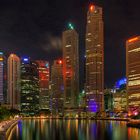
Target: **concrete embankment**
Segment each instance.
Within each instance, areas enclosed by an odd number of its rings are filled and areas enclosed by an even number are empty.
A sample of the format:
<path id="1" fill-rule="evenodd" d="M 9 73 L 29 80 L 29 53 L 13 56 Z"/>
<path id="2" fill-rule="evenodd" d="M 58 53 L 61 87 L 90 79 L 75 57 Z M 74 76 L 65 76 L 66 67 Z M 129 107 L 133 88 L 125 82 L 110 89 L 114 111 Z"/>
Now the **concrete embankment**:
<path id="1" fill-rule="evenodd" d="M 11 131 L 16 124 L 17 124 L 18 120 L 6 120 L 8 121 L 4 121 L 0 123 L 0 140 L 7 140 L 11 132 Z"/>

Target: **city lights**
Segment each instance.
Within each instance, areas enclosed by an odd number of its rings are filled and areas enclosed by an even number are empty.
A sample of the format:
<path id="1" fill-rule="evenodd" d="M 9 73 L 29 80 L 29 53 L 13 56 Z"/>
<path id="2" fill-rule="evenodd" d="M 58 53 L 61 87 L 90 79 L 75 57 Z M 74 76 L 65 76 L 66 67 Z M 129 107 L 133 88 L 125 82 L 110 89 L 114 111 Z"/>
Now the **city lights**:
<path id="1" fill-rule="evenodd" d="M 128 42 L 130 43 L 138 40 L 138 37 L 134 37 L 136 38 L 129 39 Z"/>
<path id="2" fill-rule="evenodd" d="M 140 140 L 140 35 L 134 37 L 140 30 L 133 26 L 133 21 L 138 19 L 140 12 L 137 17 L 134 13 L 140 9 L 136 10 L 131 6 L 133 13 L 124 10 L 129 9 L 128 4 L 120 9 L 121 3 L 114 3 L 118 7 L 109 7 L 113 2 L 108 5 L 106 0 L 104 7 L 109 9 L 103 9 L 103 3 L 97 2 L 88 4 L 88 2 L 84 3 L 64 2 L 60 1 L 53 6 L 45 3 L 40 2 L 36 5 L 32 4 L 29 5 L 21 2 L 13 6 L 9 5 L 1 8 L 2 14 L 1 13 L 2 24 L 0 24 L 0 41 L 1 45 L 0 56 L 0 140 L 20 140 L 18 139 L 27 140 L 47 140 L 52 140 L 61 139 L 68 140 L 72 139 L 79 140 L 89 140 L 93 139 L 100 140 L 126 140 L 130 139 L 135 140 Z M 128 40 L 124 40 L 129 36 Z"/>
<path id="3" fill-rule="evenodd" d="M 90 11 L 94 11 L 95 7 L 96 6 L 92 5 L 90 7 Z"/>
<path id="4" fill-rule="evenodd" d="M 73 31 L 74 27 L 72 23 L 71 23 L 68 24 L 69 29 L 72 29 Z"/>
<path id="5" fill-rule="evenodd" d="M 27 58 L 23 58 L 24 63 L 25 62 L 28 62 L 30 60 Z"/>
<path id="6" fill-rule="evenodd" d="M 3 58 L 0 58 L 0 61 L 3 61 Z"/>
<path id="7" fill-rule="evenodd" d="M 62 60 L 59 60 L 59 64 L 62 64 Z"/>

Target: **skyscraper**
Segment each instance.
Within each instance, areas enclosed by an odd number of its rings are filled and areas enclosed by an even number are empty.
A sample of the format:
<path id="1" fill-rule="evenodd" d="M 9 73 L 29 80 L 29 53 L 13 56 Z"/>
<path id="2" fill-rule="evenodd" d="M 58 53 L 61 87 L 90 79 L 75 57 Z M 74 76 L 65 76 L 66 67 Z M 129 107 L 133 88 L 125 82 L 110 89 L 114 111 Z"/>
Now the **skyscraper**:
<path id="1" fill-rule="evenodd" d="M 38 67 L 36 63 L 32 61 L 28 58 L 22 58 L 21 65 L 21 110 L 23 114 L 26 114 L 33 115 L 37 113 L 38 113 L 39 109 L 39 75 L 37 67 L 38 69 Z"/>
<path id="2" fill-rule="evenodd" d="M 63 110 L 64 94 L 63 78 L 63 64 L 62 60 L 55 60 L 52 66 L 51 70 L 51 74 L 52 90 L 52 112 L 57 113 L 55 114 L 59 114 L 61 113 L 62 115 Z"/>
<path id="3" fill-rule="evenodd" d="M 8 103 L 10 107 L 10 108 L 15 109 L 20 109 L 20 59 L 17 55 L 13 54 L 10 54 L 9 58 L 8 56 L 8 93 L 7 95 Z"/>
<path id="4" fill-rule="evenodd" d="M 77 103 L 77 100 L 79 92 L 79 60 L 78 41 L 78 35 L 76 31 L 72 25 L 73 24 L 69 23 L 69 29 L 63 32 L 62 42 L 63 48 L 63 70 L 64 88 L 64 103 L 66 108 L 68 108 L 75 107 Z"/>
<path id="5" fill-rule="evenodd" d="M 130 112 L 131 113 L 135 113 L 135 111 L 140 111 L 140 36 L 137 36 L 137 37 L 130 39 L 126 41 L 126 69 L 127 83 L 127 87 L 128 103 L 128 109 Z"/>
<path id="6" fill-rule="evenodd" d="M 4 70 L 5 66 L 5 60 L 3 52 L 0 52 L 0 103 L 4 103 L 5 101 L 5 95 L 6 97 L 5 93 L 6 95 L 5 90 L 5 81 L 6 83 L 5 76 L 5 68 Z"/>
<path id="7" fill-rule="evenodd" d="M 37 60 L 39 61 L 36 61 L 38 65 L 39 77 L 39 98 L 40 96 L 39 100 L 40 108 L 43 109 L 49 109 L 49 85 L 50 75 L 50 71 L 49 62 L 41 60 Z"/>
<path id="8" fill-rule="evenodd" d="M 88 10 L 87 16 L 86 35 L 86 87 L 87 107 L 87 111 L 92 112 L 99 112 L 103 110 L 104 103 L 103 102 L 103 98 L 104 80 L 104 53 L 103 34 L 103 25 L 102 8 L 91 4 Z"/>

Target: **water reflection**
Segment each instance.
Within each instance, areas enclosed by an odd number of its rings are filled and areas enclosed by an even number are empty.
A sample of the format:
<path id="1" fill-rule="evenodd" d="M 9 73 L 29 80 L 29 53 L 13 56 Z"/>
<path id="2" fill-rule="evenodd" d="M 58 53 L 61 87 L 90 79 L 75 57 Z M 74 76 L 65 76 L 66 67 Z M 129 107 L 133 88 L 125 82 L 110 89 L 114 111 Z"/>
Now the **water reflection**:
<path id="1" fill-rule="evenodd" d="M 18 123 L 14 128 L 11 133 L 11 135 L 9 138 L 9 140 L 58 140 L 139 140 L 140 138 L 140 129 L 131 128 L 127 128 L 126 124 L 125 122 L 109 121 L 102 121 L 82 120 L 49 120 L 45 119 L 39 120 L 41 119 L 35 119 L 37 120 L 29 119 L 31 120 L 27 120 L 19 121 Z"/>

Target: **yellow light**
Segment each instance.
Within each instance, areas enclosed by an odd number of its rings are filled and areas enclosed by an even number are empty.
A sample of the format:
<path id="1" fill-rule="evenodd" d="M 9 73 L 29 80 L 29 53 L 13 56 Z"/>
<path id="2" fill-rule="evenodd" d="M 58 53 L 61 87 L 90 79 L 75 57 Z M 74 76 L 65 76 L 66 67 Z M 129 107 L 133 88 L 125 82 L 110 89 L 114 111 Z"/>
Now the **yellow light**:
<path id="1" fill-rule="evenodd" d="M 0 58 L 0 61 L 3 61 L 3 58 Z"/>
<path id="2" fill-rule="evenodd" d="M 11 54 L 11 57 L 15 56 L 13 55 L 15 54 Z"/>
<path id="3" fill-rule="evenodd" d="M 134 37 L 136 38 L 134 38 L 128 40 L 129 44 L 130 42 L 134 42 L 134 41 L 138 40 L 138 37 Z"/>

